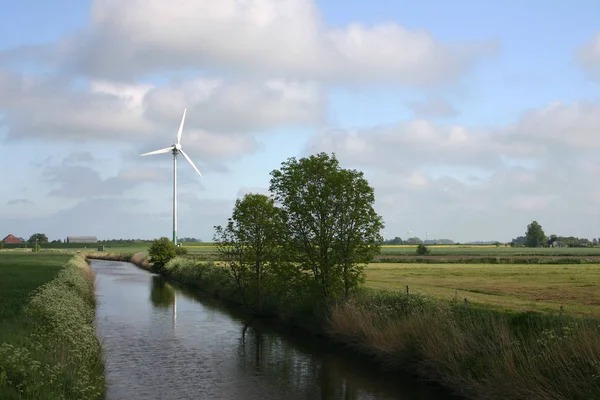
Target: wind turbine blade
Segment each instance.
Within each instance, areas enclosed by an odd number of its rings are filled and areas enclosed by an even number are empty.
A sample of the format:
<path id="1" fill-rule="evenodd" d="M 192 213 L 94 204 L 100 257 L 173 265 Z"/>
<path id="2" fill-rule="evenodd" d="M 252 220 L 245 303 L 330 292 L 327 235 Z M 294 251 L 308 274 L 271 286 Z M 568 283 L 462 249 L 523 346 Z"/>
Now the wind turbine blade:
<path id="1" fill-rule="evenodd" d="M 184 109 L 183 117 L 182 118 L 179 129 L 177 135 L 177 143 L 180 144 L 181 137 L 183 128 L 186 115 L 186 109 Z"/>
<path id="2" fill-rule="evenodd" d="M 158 154 L 167 153 L 173 150 L 173 146 L 166 148 L 150 152 L 145 153 L 140 155 L 140 156 L 144 156 Z"/>
<path id="3" fill-rule="evenodd" d="M 201 178 L 202 177 L 203 177 L 199 170 L 197 168 L 192 161 L 188 155 L 182 150 L 180 150 L 181 153 L 191 165 Z"/>

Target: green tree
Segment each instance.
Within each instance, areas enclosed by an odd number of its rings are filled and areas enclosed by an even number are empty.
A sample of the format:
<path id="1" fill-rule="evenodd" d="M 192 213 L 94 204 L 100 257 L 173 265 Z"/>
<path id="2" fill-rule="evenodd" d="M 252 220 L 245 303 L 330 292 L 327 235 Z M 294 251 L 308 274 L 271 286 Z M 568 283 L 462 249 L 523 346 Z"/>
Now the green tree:
<path id="1" fill-rule="evenodd" d="M 175 244 L 171 240 L 166 237 L 162 237 L 154 240 L 150 246 L 148 251 L 150 256 L 150 260 L 153 264 L 153 270 L 156 272 L 160 272 L 164 271 L 164 266 L 172 259 L 176 257 L 177 253 L 177 249 Z"/>
<path id="2" fill-rule="evenodd" d="M 425 244 L 421 243 L 417 246 L 416 253 L 418 255 L 428 255 L 430 254 L 430 250 Z"/>
<path id="3" fill-rule="evenodd" d="M 248 307 L 255 305 L 257 312 L 263 311 L 265 301 L 268 296 L 269 285 L 280 263 L 281 250 L 279 244 L 284 233 L 282 211 L 274 205 L 273 199 L 261 194 L 247 194 L 241 199 L 237 199 L 232 214 L 226 227 L 216 226 L 214 238 L 219 252 L 228 263 L 230 273 L 238 289 L 243 303 Z"/>
<path id="4" fill-rule="evenodd" d="M 373 207 L 375 199 L 373 188 L 369 186 L 361 171 L 341 169 L 335 155 L 329 156 L 325 152 L 298 160 L 293 157 L 282 163 L 281 169 L 271 171 L 270 190 L 284 211 L 286 232 L 283 244 L 285 251 L 302 270 L 310 273 L 325 298 L 342 294 L 346 295 L 364 280 L 364 265 L 372 260 L 379 251 L 383 238 L 379 232 L 383 227 L 382 218 L 376 213 Z"/>
<path id="5" fill-rule="evenodd" d="M 42 244 L 48 243 L 48 239 L 46 235 L 43 233 L 36 233 L 32 235 L 31 235 L 27 242 L 33 244 L 35 244 L 37 238 L 37 243 Z"/>
<path id="6" fill-rule="evenodd" d="M 532 221 L 527 227 L 525 242 L 525 247 L 542 247 L 546 245 L 547 241 L 546 236 L 540 224 L 536 221 Z"/>

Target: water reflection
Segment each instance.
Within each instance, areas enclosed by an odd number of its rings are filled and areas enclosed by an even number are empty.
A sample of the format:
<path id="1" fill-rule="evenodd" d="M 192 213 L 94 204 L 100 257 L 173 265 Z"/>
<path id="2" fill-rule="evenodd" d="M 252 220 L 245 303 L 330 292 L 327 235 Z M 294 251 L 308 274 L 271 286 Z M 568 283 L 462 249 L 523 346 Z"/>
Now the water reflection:
<path id="1" fill-rule="evenodd" d="M 161 276 L 152 276 L 151 285 L 150 295 L 150 299 L 154 307 L 161 308 L 168 308 L 175 303 L 175 289 Z"/>
<path id="2" fill-rule="evenodd" d="M 413 381 L 404 382 L 396 375 L 389 375 L 376 370 L 370 365 L 306 334 L 290 334 L 288 328 L 257 320 L 244 331 L 247 316 L 238 309 L 232 310 L 219 303 L 125 263 L 93 261 L 92 265 L 97 275 L 97 292 L 99 303 L 97 314 L 97 332 L 104 345 L 109 386 L 106 399 L 328 399 L 442 399 L 447 397 Z"/>

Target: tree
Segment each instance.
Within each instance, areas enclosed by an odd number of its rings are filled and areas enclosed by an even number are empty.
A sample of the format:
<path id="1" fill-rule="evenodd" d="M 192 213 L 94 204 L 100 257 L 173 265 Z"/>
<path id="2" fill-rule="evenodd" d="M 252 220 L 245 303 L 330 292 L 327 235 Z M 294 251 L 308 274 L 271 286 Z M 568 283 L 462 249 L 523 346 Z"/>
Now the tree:
<path id="1" fill-rule="evenodd" d="M 33 244 L 35 244 L 37 238 L 37 243 L 42 244 L 48 243 L 48 239 L 46 235 L 42 233 L 36 233 L 32 235 L 31 235 L 27 242 Z"/>
<path id="2" fill-rule="evenodd" d="M 258 312 L 262 312 L 265 300 L 268 295 L 266 282 L 272 277 L 278 265 L 281 252 L 279 244 L 284 231 L 283 224 L 282 211 L 274 205 L 273 199 L 261 194 L 246 194 L 243 198 L 236 201 L 232 215 L 229 219 L 226 227 L 216 226 L 214 240 L 217 244 L 217 248 L 228 264 L 230 273 L 236 284 L 243 303 L 248 307 L 255 303 Z"/>
<path id="3" fill-rule="evenodd" d="M 176 257 L 177 253 L 177 248 L 175 244 L 171 240 L 166 237 L 162 237 L 159 239 L 155 239 L 150 246 L 148 251 L 150 256 L 150 260 L 153 264 L 153 270 L 156 272 L 160 272 L 164 271 L 164 266 L 172 259 Z"/>
<path id="4" fill-rule="evenodd" d="M 545 245 L 547 241 L 546 236 L 540 224 L 536 221 L 532 221 L 527 227 L 526 237 L 525 244 L 526 247 L 541 247 Z"/>
<path id="5" fill-rule="evenodd" d="M 417 255 L 424 255 L 422 256 L 428 255 L 430 254 L 430 250 L 425 244 L 421 243 L 418 246 L 416 251 Z"/>
<path id="6" fill-rule="evenodd" d="M 347 295 L 364 280 L 364 265 L 373 259 L 374 255 L 378 253 L 383 240 L 380 231 L 383 227 L 382 218 L 376 214 L 373 205 L 375 198 L 373 189 L 359 171 L 340 168 L 336 155 L 329 156 L 325 152 L 302 159 L 290 158 L 282 164 L 281 169 L 271 171 L 270 190 L 284 212 L 286 232 L 285 240 L 282 244 L 286 252 L 302 270 L 310 273 L 324 298 L 334 297 L 342 294 Z"/>

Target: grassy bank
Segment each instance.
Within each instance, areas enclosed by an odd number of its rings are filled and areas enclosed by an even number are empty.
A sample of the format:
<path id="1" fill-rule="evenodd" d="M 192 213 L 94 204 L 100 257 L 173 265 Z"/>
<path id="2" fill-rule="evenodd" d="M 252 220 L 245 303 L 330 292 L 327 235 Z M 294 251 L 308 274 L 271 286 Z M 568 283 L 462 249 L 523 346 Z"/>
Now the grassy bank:
<path id="1" fill-rule="evenodd" d="M 150 271 L 151 265 L 148 255 L 146 251 L 138 251 L 140 252 L 124 253 L 102 252 L 90 252 L 84 253 L 81 255 L 89 259 L 95 259 L 113 261 L 117 261 L 128 262 L 132 263 L 137 266 Z"/>
<path id="2" fill-rule="evenodd" d="M 88 265 L 82 257 L 58 253 L 1 252 L 0 257 L 0 364 L 0 399 L 70 399 L 74 398 L 97 399 L 104 398 L 105 386 L 102 350 L 94 330 L 95 304 L 93 275 Z"/>
<path id="3" fill-rule="evenodd" d="M 421 296 L 370 290 L 365 290 L 349 302 L 332 306 L 326 325 L 329 335 L 362 352 L 369 354 L 392 367 L 407 368 L 426 378 L 441 383 L 468 398 L 479 399 L 600 399 L 600 321 L 592 319 L 562 318 L 542 314 L 502 312 L 456 304 L 445 304 L 433 301 Z"/>

